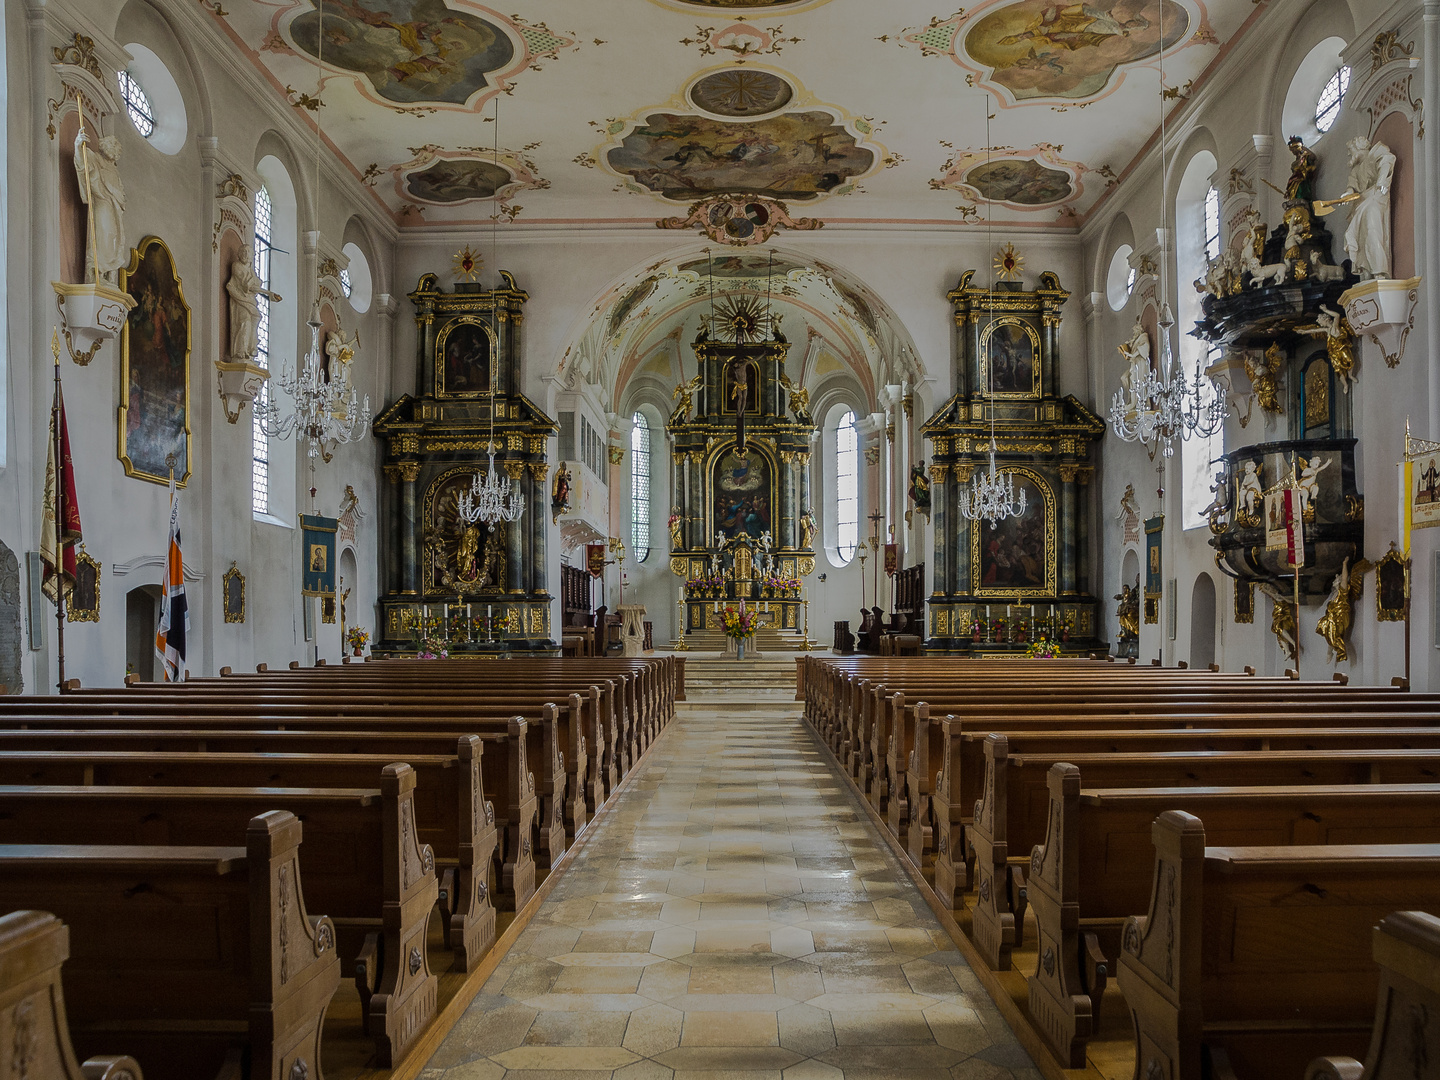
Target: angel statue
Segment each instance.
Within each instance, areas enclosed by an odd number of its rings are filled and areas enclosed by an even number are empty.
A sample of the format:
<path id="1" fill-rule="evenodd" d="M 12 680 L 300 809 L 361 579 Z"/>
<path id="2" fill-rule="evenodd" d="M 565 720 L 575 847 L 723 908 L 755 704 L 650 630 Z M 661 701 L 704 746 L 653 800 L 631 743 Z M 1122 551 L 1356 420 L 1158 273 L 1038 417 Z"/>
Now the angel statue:
<path id="1" fill-rule="evenodd" d="M 1259 508 L 1263 506 L 1264 494 L 1260 479 L 1260 467 L 1255 461 L 1246 461 L 1237 488 L 1237 506 L 1241 508 L 1247 517 L 1254 518 Z"/>
<path id="2" fill-rule="evenodd" d="M 1362 559 L 1352 568 L 1348 557 L 1333 582 L 1330 594 L 1326 602 L 1324 614 L 1316 625 L 1316 631 L 1327 643 L 1327 660 L 1334 663 L 1348 662 L 1347 638 L 1353 622 L 1353 604 L 1358 601 L 1363 589 L 1364 574 L 1371 568 L 1370 560 Z"/>
<path id="3" fill-rule="evenodd" d="M 1319 495 L 1318 474 L 1331 463 L 1328 459 L 1322 461 L 1318 455 L 1309 459 L 1300 456 L 1298 462 L 1300 471 L 1297 484 L 1301 492 L 1302 504 L 1302 514 L 1306 509 L 1311 511 L 1307 520 L 1313 519 L 1313 509 Z"/>
<path id="4" fill-rule="evenodd" d="M 1214 496 L 1211 503 L 1201 511 L 1201 515 L 1209 520 L 1212 526 L 1218 525 L 1220 519 L 1229 513 L 1230 509 L 1228 473 L 1223 469 L 1216 473 L 1215 483 L 1209 487 Z"/>
<path id="5" fill-rule="evenodd" d="M 1339 380 L 1342 391 L 1347 394 L 1352 381 L 1355 362 L 1355 336 L 1344 314 L 1322 303 L 1316 317 L 1316 325 L 1312 327 L 1302 327 L 1299 332 L 1309 336 L 1324 336 L 1329 362 Z"/>
<path id="6" fill-rule="evenodd" d="M 1254 360 L 1249 352 L 1244 355 L 1244 367 L 1261 408 L 1267 413 L 1274 414 L 1281 411 L 1279 396 L 1279 373 L 1284 361 L 1284 357 L 1277 341 L 1264 352 L 1263 359 Z"/>
<path id="7" fill-rule="evenodd" d="M 1297 629 L 1296 608 L 1293 602 L 1270 583 L 1260 583 L 1260 589 L 1273 601 L 1271 625 L 1271 631 L 1291 662 L 1297 662 Z"/>
<path id="8" fill-rule="evenodd" d="M 782 372 L 780 376 L 780 384 L 789 393 L 788 410 L 793 413 L 797 421 L 804 423 L 813 423 L 813 418 L 809 409 L 809 391 L 792 382 L 787 375 Z"/>
<path id="9" fill-rule="evenodd" d="M 690 382 L 677 385 L 672 394 L 672 399 L 679 398 L 679 403 L 672 412 L 670 419 L 671 423 L 682 423 L 686 422 L 693 407 L 693 393 L 702 384 L 703 376 L 698 373 Z"/>

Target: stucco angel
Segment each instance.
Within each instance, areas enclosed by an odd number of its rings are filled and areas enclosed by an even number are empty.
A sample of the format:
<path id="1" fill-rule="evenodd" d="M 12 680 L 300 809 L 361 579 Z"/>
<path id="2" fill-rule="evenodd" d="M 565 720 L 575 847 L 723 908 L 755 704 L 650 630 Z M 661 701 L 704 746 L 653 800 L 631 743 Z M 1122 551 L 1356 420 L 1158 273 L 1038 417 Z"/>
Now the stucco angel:
<path id="1" fill-rule="evenodd" d="M 1347 640 L 1353 621 L 1353 606 L 1359 599 L 1363 589 L 1364 575 L 1371 567 L 1369 560 L 1362 559 L 1352 567 L 1347 557 L 1335 578 L 1325 606 L 1325 612 L 1314 629 L 1327 642 L 1327 661 L 1334 663 L 1344 663 L 1349 661 Z"/>
<path id="2" fill-rule="evenodd" d="M 1296 608 L 1292 600 L 1269 583 L 1260 583 L 1260 589 L 1273 601 L 1271 625 L 1271 631 L 1291 662 L 1297 662 L 1297 631 Z"/>

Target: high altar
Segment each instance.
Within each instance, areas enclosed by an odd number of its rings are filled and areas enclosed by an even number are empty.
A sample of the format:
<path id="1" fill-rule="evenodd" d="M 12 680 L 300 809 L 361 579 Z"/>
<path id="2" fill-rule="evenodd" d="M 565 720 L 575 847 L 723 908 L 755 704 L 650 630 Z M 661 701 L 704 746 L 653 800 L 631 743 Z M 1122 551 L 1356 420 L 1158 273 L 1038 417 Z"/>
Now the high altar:
<path id="1" fill-rule="evenodd" d="M 1014 655 L 1041 634 L 1060 641 L 1065 652 L 1085 652 L 1095 645 L 1101 622 L 1098 600 L 1089 593 L 1092 445 L 1104 436 L 1105 424 L 1072 396 L 1057 397 L 1056 363 L 1060 310 L 1069 296 L 1053 272 L 1041 273 L 1037 290 L 1026 291 L 1020 281 L 999 280 L 991 290 L 971 285 L 975 270 L 969 270 L 948 297 L 953 307 L 956 340 L 955 393 L 920 429 L 932 443 L 931 487 L 934 534 L 933 583 L 927 651 L 963 655 Z M 1016 494 L 1026 493 L 1025 512 L 990 524 L 966 519 L 960 512 L 960 497 L 977 473 L 988 469 L 993 409 L 998 471 L 1012 476 Z"/>
<path id="2" fill-rule="evenodd" d="M 450 651 L 553 650 L 546 564 L 546 441 L 557 425 L 519 391 L 523 312 L 528 297 L 508 272 L 500 271 L 505 286 L 492 290 L 460 281 L 449 294 L 438 288 L 436 274 L 425 274 L 411 295 L 418 331 L 418 396 L 404 395 L 380 413 L 372 429 L 385 442 L 380 575 L 381 620 L 378 650 L 413 650 L 422 624 L 425 636 L 445 643 Z M 492 447 L 496 466 L 524 496 L 524 510 L 515 522 L 467 523 L 460 512 L 460 497 L 477 474 L 486 474 Z"/>
<path id="3" fill-rule="evenodd" d="M 815 521 L 809 492 L 808 465 L 814 425 L 805 391 L 791 384 L 784 367 L 789 345 L 777 328 L 765 340 L 738 344 L 711 339 L 704 325 L 692 345 L 700 369 L 696 379 L 676 389 L 678 403 L 666 426 L 673 442 L 672 487 L 678 501 L 670 513 L 671 569 L 680 579 L 686 634 L 722 630 L 721 611 L 726 601 L 747 600 L 747 609 L 758 612 L 760 627 L 800 634 L 803 628 L 800 578 L 813 572 Z M 738 452 L 737 421 L 741 404 L 744 412 L 744 454 Z"/>

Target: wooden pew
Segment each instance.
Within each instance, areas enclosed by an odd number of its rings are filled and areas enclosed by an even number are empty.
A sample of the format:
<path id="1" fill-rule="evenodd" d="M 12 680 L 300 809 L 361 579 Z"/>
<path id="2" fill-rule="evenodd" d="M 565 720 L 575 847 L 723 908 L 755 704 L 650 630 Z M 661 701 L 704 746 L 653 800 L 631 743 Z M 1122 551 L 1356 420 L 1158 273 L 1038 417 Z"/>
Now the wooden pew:
<path id="1" fill-rule="evenodd" d="M 232 838 L 246 837 L 246 846 L 197 847 L 0 845 L 0 905 L 53 910 L 68 924 L 72 952 L 63 974 L 64 1008 L 49 993 L 31 994 L 29 1028 L 38 1044 L 48 1016 L 63 1029 L 66 1016 L 80 1053 L 123 1037 L 154 1080 L 215 1076 L 235 1050 L 244 1048 L 253 1078 L 292 1080 L 299 1075 L 320 1075 L 320 1045 L 324 1016 L 342 974 L 334 926 L 327 917 L 308 915 L 299 860 L 302 825 L 292 814 L 271 810 L 229 830 Z M 35 989 L 59 990 L 59 963 L 66 956 L 66 929 L 53 917 L 29 910 L 10 926 L 30 938 L 30 955 L 16 959 Z M 12 1075 L 52 1076 L 35 1058 Z M 18 1030 L 5 1049 L 23 1045 Z M 112 1061 L 108 1072 L 117 1080 L 121 1072 Z"/>
<path id="2" fill-rule="evenodd" d="M 437 979 L 429 970 L 425 933 L 438 891 L 432 850 L 417 841 L 413 801 L 416 776 L 408 765 L 396 763 L 379 772 L 379 790 L 356 789 L 0 786 L 0 843 L 214 846 L 234 832 L 235 824 L 271 809 L 286 809 L 305 821 L 310 840 L 299 855 L 313 904 L 330 912 L 342 956 L 355 958 L 355 981 L 361 997 L 365 1032 L 375 1040 L 377 1057 L 387 1068 L 399 1061 L 435 1013 Z"/>
<path id="3" fill-rule="evenodd" d="M 1137 1036 L 1136 1074 L 1199 1080 L 1206 1075 L 1247 1080 L 1298 1075 L 1316 1054 L 1359 1054 L 1369 1040 L 1380 974 L 1371 956 L 1371 929 L 1398 904 L 1423 910 L 1440 907 L 1440 844 L 1279 848 L 1206 846 L 1206 831 L 1199 817 L 1171 810 L 1154 821 L 1154 883 L 1146 915 L 1131 917 L 1125 927 L 1118 977 Z"/>
<path id="4" fill-rule="evenodd" d="M 1440 1034 L 1430 1021 L 1440 1013 L 1440 918 L 1422 911 L 1399 911 L 1386 916 L 1373 931 L 1372 956 L 1381 971 L 1370 1046 L 1363 1064 L 1352 1057 L 1327 1056 L 1312 1061 L 1305 1070 L 1305 1080 L 1416 1080 L 1432 1080 L 1440 1066 Z"/>
<path id="5" fill-rule="evenodd" d="M 35 1075 L 51 1080 L 143 1080 L 140 1066 L 129 1056 L 96 1056 L 79 1063 L 72 1044 L 61 980 L 61 967 L 70 955 L 68 928 L 53 915 L 45 912 L 20 910 L 0 917 L 0 1014 L 8 1018 L 5 1043 L 12 1053 L 10 1065 L 19 1076 Z"/>

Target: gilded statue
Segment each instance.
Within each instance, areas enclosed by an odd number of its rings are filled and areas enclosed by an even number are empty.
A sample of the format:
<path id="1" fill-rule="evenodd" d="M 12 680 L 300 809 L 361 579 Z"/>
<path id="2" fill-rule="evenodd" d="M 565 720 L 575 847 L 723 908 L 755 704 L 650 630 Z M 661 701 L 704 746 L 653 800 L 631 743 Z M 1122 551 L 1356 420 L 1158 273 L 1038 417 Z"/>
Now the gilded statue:
<path id="1" fill-rule="evenodd" d="M 672 393 L 672 400 L 678 398 L 679 402 L 672 412 L 670 419 L 671 424 L 687 422 L 693 407 L 693 393 L 702 383 L 702 374 L 697 374 L 690 382 L 678 384 Z"/>
<path id="2" fill-rule="evenodd" d="M 506 569 L 505 535 L 503 527 L 498 523 L 490 529 L 486 542 L 480 584 L 495 589 L 503 588 Z"/>
<path id="3" fill-rule="evenodd" d="M 1352 380 L 1355 362 L 1355 335 L 1343 313 L 1323 304 L 1316 316 L 1316 325 L 1312 327 L 1301 327 L 1300 332 L 1309 336 L 1324 336 L 1329 362 L 1340 383 L 1342 390 L 1347 393 Z"/>
<path id="4" fill-rule="evenodd" d="M 1119 625 L 1121 641 L 1129 641 L 1138 640 L 1140 632 L 1139 585 L 1133 588 L 1128 584 L 1122 585 L 1122 592 L 1114 597 L 1117 601 L 1116 615 Z"/>
<path id="5" fill-rule="evenodd" d="M 1358 601 L 1363 589 L 1364 575 L 1373 565 L 1367 560 L 1362 559 L 1352 567 L 1347 557 L 1333 583 L 1329 597 L 1326 602 L 1324 614 L 1316 625 L 1316 632 L 1327 642 L 1327 659 L 1334 663 L 1349 662 L 1347 640 L 1353 622 L 1353 605 Z"/>
<path id="6" fill-rule="evenodd" d="M 558 517 L 569 513 L 571 508 L 570 498 L 572 475 L 568 469 L 565 461 L 560 461 L 552 485 L 551 505 L 552 517 L 552 524 L 558 522 Z"/>
<path id="7" fill-rule="evenodd" d="M 463 527 L 459 541 L 456 559 L 457 565 L 457 574 L 460 580 L 467 583 L 474 583 L 477 579 L 479 567 L 477 561 L 479 553 L 479 527 L 471 522 Z"/>
<path id="8" fill-rule="evenodd" d="M 915 508 L 928 515 L 932 506 L 930 481 L 924 460 L 923 459 L 912 467 L 910 479 L 909 496 L 915 504 Z"/>
<path id="9" fill-rule="evenodd" d="M 805 550 L 811 550 L 817 525 L 813 509 L 807 508 L 799 519 L 800 531 L 800 549 Z"/>
<path id="10" fill-rule="evenodd" d="M 1293 602 L 1275 587 L 1267 583 L 1261 583 L 1260 588 L 1272 601 L 1271 631 L 1288 658 L 1292 663 L 1297 660 L 1297 631 L 1296 608 Z"/>
<path id="11" fill-rule="evenodd" d="M 782 386 L 788 393 L 788 410 L 795 416 L 796 420 L 806 424 L 814 422 L 809 407 L 809 391 L 793 383 L 783 371 L 780 375 L 780 382 Z"/>
<path id="12" fill-rule="evenodd" d="M 683 549 L 683 541 L 682 537 L 683 519 L 678 507 L 673 507 L 667 522 L 672 551 L 678 551 Z"/>
<path id="13" fill-rule="evenodd" d="M 1291 172 L 1285 191 L 1286 201 L 1298 201 L 1308 204 L 1314 199 L 1314 180 L 1319 164 L 1317 155 L 1305 146 L 1300 136 L 1292 135 L 1288 141 L 1288 147 L 1293 156 Z"/>
<path id="14" fill-rule="evenodd" d="M 1263 410 L 1267 413 L 1275 414 L 1281 411 L 1279 396 L 1279 373 L 1285 361 L 1284 354 L 1277 341 L 1266 349 L 1262 361 L 1253 359 L 1252 354 L 1246 353 L 1244 360 L 1245 371 L 1251 382 L 1253 390 Z"/>

